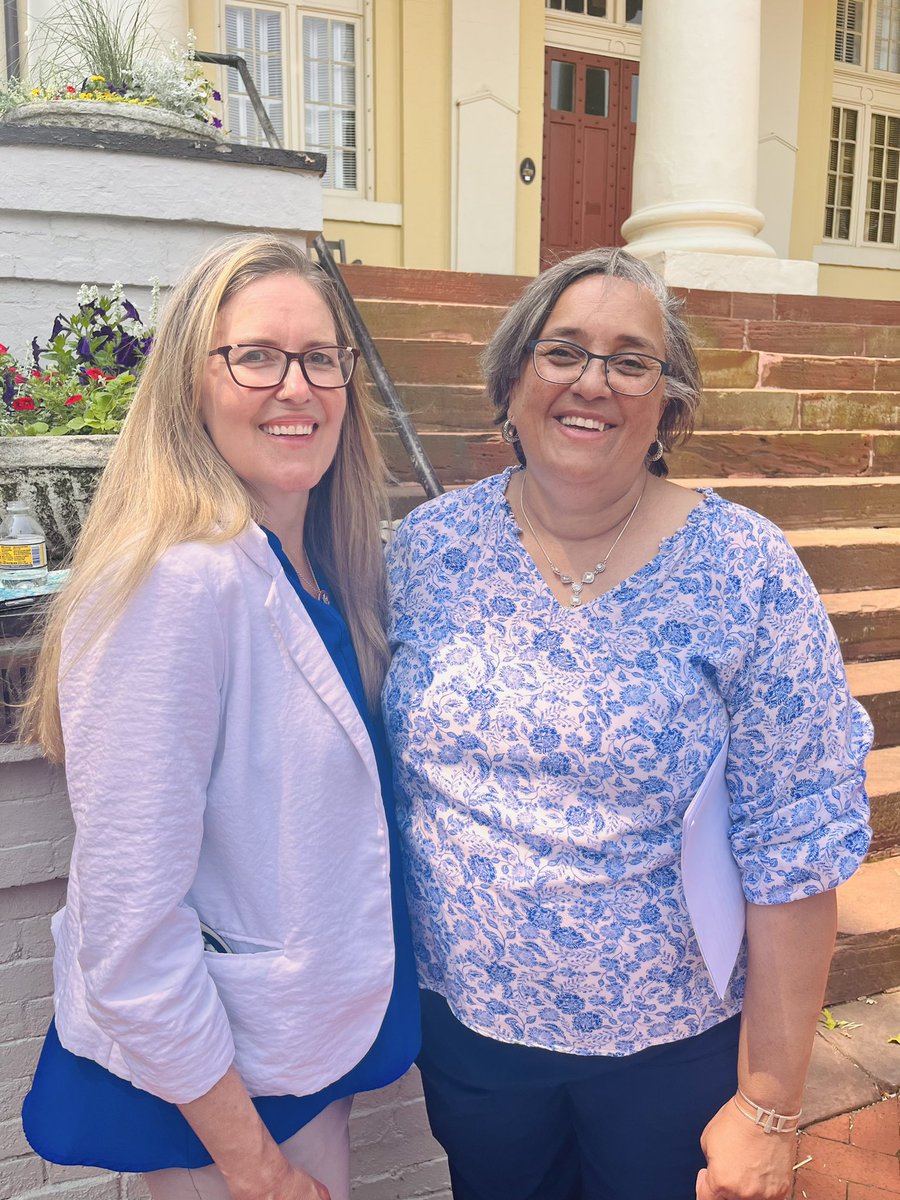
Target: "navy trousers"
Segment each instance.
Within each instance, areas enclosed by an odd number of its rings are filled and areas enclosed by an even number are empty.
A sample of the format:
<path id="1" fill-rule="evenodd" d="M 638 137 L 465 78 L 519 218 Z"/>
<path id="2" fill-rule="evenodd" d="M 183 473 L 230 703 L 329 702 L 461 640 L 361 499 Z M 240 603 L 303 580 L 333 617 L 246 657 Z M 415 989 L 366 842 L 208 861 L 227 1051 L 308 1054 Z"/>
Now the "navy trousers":
<path id="1" fill-rule="evenodd" d="M 696 1036 L 621 1058 L 565 1054 L 497 1041 L 475 1033 L 456 1020 L 443 998 L 431 992 L 422 992 L 423 1047 L 419 1059 L 431 1129 L 448 1154 L 454 1200 L 694 1200 L 696 1175 L 705 1162 L 698 1142 L 704 1126 L 737 1089 L 738 1016 Z"/>

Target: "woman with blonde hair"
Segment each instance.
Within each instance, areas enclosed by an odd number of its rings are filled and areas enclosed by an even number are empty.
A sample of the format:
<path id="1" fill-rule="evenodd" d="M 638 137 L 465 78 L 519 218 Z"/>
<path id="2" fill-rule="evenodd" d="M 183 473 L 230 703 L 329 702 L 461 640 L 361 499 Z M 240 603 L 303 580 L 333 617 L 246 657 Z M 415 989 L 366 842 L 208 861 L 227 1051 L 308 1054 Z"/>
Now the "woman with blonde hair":
<path id="1" fill-rule="evenodd" d="M 389 765 L 376 705 L 387 661 L 379 520 L 383 513 L 383 470 L 341 303 L 331 284 L 294 245 L 268 236 L 234 238 L 213 248 L 176 287 L 75 552 L 72 573 L 50 616 L 25 722 L 26 734 L 65 767 L 76 832 L 66 907 L 55 917 L 55 1014 L 22 1116 L 31 1145 L 51 1161 L 144 1172 L 154 1200 L 193 1196 L 295 1200 L 346 1200 L 349 1196 L 349 1111 L 353 1092 L 382 1086 L 406 1071 L 418 1047 L 418 1020 L 408 924 L 396 873 Z"/>

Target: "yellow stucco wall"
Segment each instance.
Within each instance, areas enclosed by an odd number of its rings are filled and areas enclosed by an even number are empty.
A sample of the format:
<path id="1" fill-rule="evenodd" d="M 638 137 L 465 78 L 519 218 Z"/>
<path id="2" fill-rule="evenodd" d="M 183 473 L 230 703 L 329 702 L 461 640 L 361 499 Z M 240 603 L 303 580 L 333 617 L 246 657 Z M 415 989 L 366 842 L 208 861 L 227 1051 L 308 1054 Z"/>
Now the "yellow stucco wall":
<path id="1" fill-rule="evenodd" d="M 451 139 L 450 82 L 451 0 L 401 0 L 401 65 L 402 110 L 396 119 L 402 130 L 403 220 L 403 266 L 413 268 L 450 269 Z"/>
<path id="2" fill-rule="evenodd" d="M 837 0 L 806 0 L 804 7 L 803 34 L 798 129 L 798 146 L 791 231 L 790 256 L 795 259 L 812 259 L 812 248 L 820 242 L 823 227 L 830 134 L 834 40 Z"/>
<path id="3" fill-rule="evenodd" d="M 897 300 L 900 296 L 900 269 L 884 269 L 823 265 L 819 266 L 818 289 L 819 295 L 826 295 L 853 298 Z"/>

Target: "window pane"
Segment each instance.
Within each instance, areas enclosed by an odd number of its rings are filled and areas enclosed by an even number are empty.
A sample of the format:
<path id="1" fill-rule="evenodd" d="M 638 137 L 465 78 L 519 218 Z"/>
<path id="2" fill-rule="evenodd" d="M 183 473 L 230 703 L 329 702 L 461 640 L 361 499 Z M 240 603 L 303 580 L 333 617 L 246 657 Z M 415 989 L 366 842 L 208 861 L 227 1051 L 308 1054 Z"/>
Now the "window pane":
<path id="1" fill-rule="evenodd" d="M 585 114 L 600 117 L 607 117 L 609 104 L 609 70 L 587 67 L 586 72 L 585 105 Z"/>
<path id="2" fill-rule="evenodd" d="M 545 8 L 554 11 L 562 11 L 595 17 L 606 18 L 608 5 L 606 0 L 545 0 Z"/>
<path id="3" fill-rule="evenodd" d="M 357 79 L 356 47 L 357 29 L 352 22 L 304 15 L 302 23 L 302 36 L 304 60 L 304 107 L 305 149 L 327 154 L 327 167 L 323 182 L 324 187 L 354 190 L 358 187 L 356 151 L 357 139 L 356 85 Z"/>
<path id="4" fill-rule="evenodd" d="M 863 0 L 838 0 L 837 7 L 835 38 L 835 61 L 856 65 L 861 65 L 863 14 Z"/>
<path id="5" fill-rule="evenodd" d="M 874 69 L 900 73 L 900 0 L 878 0 L 875 14 Z"/>
<path id="6" fill-rule="evenodd" d="M 238 54 L 245 59 L 266 111 L 280 140 L 285 138 L 283 60 L 281 14 L 248 6 L 225 5 L 225 28 L 226 52 Z M 255 145 L 268 145 L 268 141 L 256 116 L 240 75 L 235 68 L 227 68 L 226 83 L 229 133 L 234 140 Z"/>
<path id="7" fill-rule="evenodd" d="M 856 110 L 834 108 L 832 110 L 832 132 L 830 148 L 824 228 L 824 237 L 847 240 L 850 236 L 853 175 L 856 158 Z"/>
<path id="8" fill-rule="evenodd" d="M 574 112 L 575 64 L 551 59 L 551 76 L 550 103 L 551 109 L 557 111 Z"/>
<path id="9" fill-rule="evenodd" d="M 637 120 L 639 93 L 639 74 L 634 74 L 631 79 L 631 122 L 636 124 Z"/>
<path id="10" fill-rule="evenodd" d="M 626 0 L 626 23 L 631 24 L 638 25 L 642 24 L 642 10 L 643 0 Z"/>
<path id="11" fill-rule="evenodd" d="M 877 113 L 872 116 L 870 127 L 870 142 L 866 192 L 866 207 L 865 214 L 866 240 L 882 245 L 894 243 L 897 211 L 897 185 L 900 178 L 900 155 L 892 148 L 900 143 L 900 117 Z"/>

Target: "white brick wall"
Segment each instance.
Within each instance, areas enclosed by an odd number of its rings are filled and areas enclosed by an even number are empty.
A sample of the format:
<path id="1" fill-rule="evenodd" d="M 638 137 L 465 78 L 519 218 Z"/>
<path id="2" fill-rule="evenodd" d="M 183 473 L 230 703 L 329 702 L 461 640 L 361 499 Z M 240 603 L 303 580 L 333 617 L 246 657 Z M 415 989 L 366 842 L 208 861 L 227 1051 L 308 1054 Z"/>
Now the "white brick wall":
<path id="1" fill-rule="evenodd" d="M 65 879 L 73 832 L 62 772 L 35 756 L 0 747 L 0 1200 L 144 1200 L 145 1192 L 139 1177 L 46 1164 L 30 1151 L 21 1130 L 20 1110 L 52 1011 L 52 944 L 48 919 L 65 901 Z M 450 1200 L 445 1158 L 428 1130 L 418 1073 L 414 1070 L 391 1087 L 357 1097 L 352 1120 L 354 1200 Z"/>

